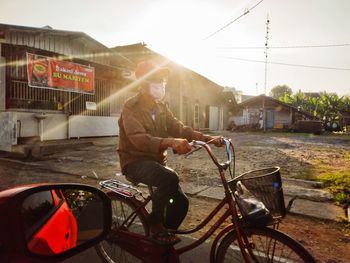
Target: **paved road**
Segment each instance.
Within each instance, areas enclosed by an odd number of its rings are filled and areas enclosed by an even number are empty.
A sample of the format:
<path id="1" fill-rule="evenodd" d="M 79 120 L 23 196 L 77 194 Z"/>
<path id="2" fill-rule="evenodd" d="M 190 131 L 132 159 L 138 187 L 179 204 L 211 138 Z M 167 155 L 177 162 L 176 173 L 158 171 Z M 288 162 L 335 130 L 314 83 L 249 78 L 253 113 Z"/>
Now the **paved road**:
<path id="1" fill-rule="evenodd" d="M 209 263 L 210 247 L 210 243 L 204 243 L 195 249 L 183 254 L 180 258 L 181 262 L 182 263 L 199 263 L 197 262 L 205 263 Z M 92 248 L 71 258 L 64 261 L 62 262 L 65 263 L 102 263 L 102 262 L 95 252 L 94 248 Z M 189 244 L 193 239 L 182 237 L 182 241 L 179 245 L 185 244 Z"/>

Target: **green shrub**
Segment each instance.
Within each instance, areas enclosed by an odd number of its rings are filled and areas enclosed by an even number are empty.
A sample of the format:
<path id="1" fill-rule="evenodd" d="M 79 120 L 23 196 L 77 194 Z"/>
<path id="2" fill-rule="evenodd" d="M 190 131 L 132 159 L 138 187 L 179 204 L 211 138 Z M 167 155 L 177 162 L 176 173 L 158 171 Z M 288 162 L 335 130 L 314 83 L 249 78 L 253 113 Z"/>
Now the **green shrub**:
<path id="1" fill-rule="evenodd" d="M 350 171 L 334 171 L 336 172 L 326 173 L 328 174 L 319 175 L 318 178 L 321 181 L 325 182 L 325 183 L 328 188 L 334 195 L 335 200 L 340 204 L 349 205 L 350 203 Z"/>

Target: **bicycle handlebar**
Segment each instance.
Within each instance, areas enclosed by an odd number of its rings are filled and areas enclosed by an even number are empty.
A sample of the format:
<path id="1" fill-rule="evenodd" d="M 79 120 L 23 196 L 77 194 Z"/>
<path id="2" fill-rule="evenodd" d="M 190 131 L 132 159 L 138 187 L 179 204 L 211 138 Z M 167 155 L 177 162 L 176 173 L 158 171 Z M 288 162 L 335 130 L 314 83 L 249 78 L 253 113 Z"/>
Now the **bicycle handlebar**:
<path id="1" fill-rule="evenodd" d="M 223 137 L 222 139 L 224 143 L 225 146 L 228 159 L 225 163 L 220 163 L 207 142 L 199 141 L 193 141 L 190 143 L 193 148 L 193 150 L 192 150 L 186 154 L 185 153 L 185 158 L 186 158 L 193 153 L 203 148 L 205 148 L 215 165 L 220 169 L 225 170 L 228 168 L 234 157 L 230 149 L 232 146 L 232 150 L 234 149 L 231 140 Z"/>

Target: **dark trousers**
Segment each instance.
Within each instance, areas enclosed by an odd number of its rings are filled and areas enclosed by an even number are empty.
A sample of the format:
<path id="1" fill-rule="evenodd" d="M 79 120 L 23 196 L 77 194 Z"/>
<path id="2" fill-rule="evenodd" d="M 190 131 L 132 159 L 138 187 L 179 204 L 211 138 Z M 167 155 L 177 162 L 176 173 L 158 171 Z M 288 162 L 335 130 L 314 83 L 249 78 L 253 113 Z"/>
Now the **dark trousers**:
<path id="1" fill-rule="evenodd" d="M 164 209 L 168 202 L 171 196 L 177 191 L 187 200 L 187 197 L 183 193 L 179 185 L 179 179 L 177 173 L 173 170 L 154 161 L 149 161 L 145 160 L 132 163 L 127 165 L 126 169 L 123 171 L 127 179 L 133 183 L 143 183 L 149 186 L 157 187 L 153 193 L 152 200 L 152 211 L 149 218 L 149 223 L 153 224 L 158 223 L 162 223 L 163 219 Z"/>

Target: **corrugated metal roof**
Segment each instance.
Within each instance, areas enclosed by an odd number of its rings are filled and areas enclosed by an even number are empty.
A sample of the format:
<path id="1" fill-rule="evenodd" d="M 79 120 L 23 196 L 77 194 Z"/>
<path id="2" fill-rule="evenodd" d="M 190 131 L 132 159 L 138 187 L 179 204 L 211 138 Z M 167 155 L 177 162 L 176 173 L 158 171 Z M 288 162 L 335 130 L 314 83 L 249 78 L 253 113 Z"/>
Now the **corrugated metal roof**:
<path id="1" fill-rule="evenodd" d="M 18 25 L 4 24 L 0 23 L 0 30 L 6 30 L 11 32 L 12 31 L 22 32 L 41 33 L 51 35 L 72 36 L 80 37 L 84 38 L 94 44 L 104 49 L 109 50 L 109 48 L 104 45 L 88 35 L 86 33 L 78 31 L 73 31 L 61 30 L 53 29 L 53 28 L 49 26 L 39 27 L 31 27 Z"/>

